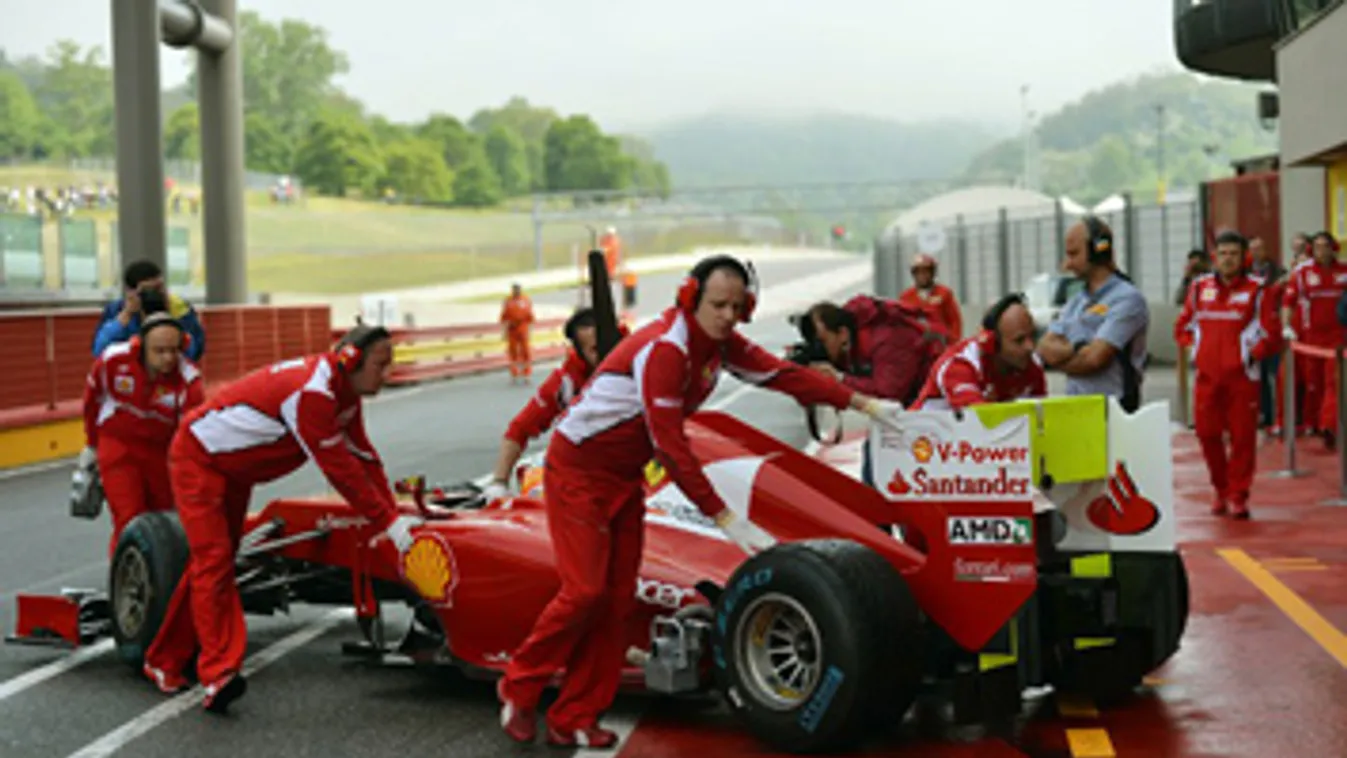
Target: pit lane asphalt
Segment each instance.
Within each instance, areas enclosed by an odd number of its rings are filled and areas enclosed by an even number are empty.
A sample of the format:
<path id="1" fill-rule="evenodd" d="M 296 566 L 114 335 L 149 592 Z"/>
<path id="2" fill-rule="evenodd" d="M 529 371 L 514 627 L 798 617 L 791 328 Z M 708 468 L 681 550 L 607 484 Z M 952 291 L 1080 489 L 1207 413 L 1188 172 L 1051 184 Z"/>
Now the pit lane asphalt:
<path id="1" fill-rule="evenodd" d="M 467 681 L 451 670 L 373 669 L 340 656 L 339 643 L 359 639 L 354 623 L 344 619 L 309 643 L 302 645 L 250 678 L 251 690 L 226 719 L 202 715 L 193 694 L 184 712 L 164 712 L 169 701 L 110 654 L 103 654 L 6 697 L 5 683 L 70 658 L 64 651 L 0 645 L 0 757 L 21 758 L 30 756 L 103 755 L 125 743 L 122 753 L 142 756 L 333 755 L 355 756 L 441 754 L 460 756 L 514 755 L 519 751 L 500 734 L 491 684 Z M 504 423 L 530 396 L 532 388 L 511 386 L 504 375 L 488 375 L 386 392 L 367 411 L 370 434 L 394 477 L 422 473 L 441 483 L 472 479 L 490 470 Z M 8 633 L 14 628 L 13 597 L 16 592 L 54 592 L 63 587 L 106 587 L 107 516 L 91 522 L 70 519 L 66 507 L 69 465 L 0 480 L 0 626 Z M 727 409 L 792 445 L 803 446 L 808 440 L 798 406 L 785 396 L 763 391 L 738 392 L 742 385 L 728 376 L 709 404 L 733 398 Z M 329 609 L 296 607 L 289 617 L 249 618 L 250 657 L 323 617 Z M 317 471 L 310 467 L 257 491 L 252 502 L 258 508 L 272 497 L 304 495 L 327 489 Z M 767 315 L 745 328 L 747 333 L 774 351 L 796 337 L 780 313 Z M 821 270 L 818 261 L 764 261 L 757 267 L 766 288 Z M 679 273 L 643 276 L 641 315 L 656 311 L 671 298 Z M 639 699 L 621 699 L 616 713 L 639 706 Z M 856 289 L 817 295 L 840 297 Z"/>

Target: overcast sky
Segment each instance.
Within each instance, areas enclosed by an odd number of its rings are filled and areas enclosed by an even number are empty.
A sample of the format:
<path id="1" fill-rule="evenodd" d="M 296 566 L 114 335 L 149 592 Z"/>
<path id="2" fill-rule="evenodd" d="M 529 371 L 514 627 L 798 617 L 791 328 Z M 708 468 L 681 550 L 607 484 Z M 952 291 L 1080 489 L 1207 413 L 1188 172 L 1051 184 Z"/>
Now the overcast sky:
<path id="1" fill-rule="evenodd" d="M 352 69 L 338 83 L 374 110 L 396 120 L 417 120 L 435 109 L 463 116 L 518 94 L 565 112 L 589 112 L 609 129 L 626 128 L 717 110 L 853 112 L 905 119 L 954 116 L 1013 124 L 1021 117 L 1020 85 L 1029 83 L 1031 107 L 1047 112 L 1099 85 L 1160 67 L 1178 69 L 1172 42 L 1171 0 L 637 0 L 239 0 L 269 20 L 300 16 L 327 29 L 333 45 L 348 54 Z M 39 53 L 59 37 L 110 48 L 110 0 L 0 0 L 0 46 L 16 56 Z M 165 86 L 180 81 L 187 71 L 180 54 L 161 47 Z"/>

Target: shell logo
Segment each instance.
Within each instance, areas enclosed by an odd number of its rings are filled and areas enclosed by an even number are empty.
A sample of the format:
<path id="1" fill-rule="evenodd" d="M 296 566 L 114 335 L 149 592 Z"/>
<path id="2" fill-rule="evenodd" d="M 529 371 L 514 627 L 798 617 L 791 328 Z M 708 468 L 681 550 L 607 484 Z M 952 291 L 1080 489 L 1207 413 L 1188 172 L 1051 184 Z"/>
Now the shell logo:
<path id="1" fill-rule="evenodd" d="M 917 462 L 923 464 L 927 463 L 932 459 L 934 452 L 934 445 L 928 437 L 922 436 L 913 442 L 911 451 Z"/>
<path id="2" fill-rule="evenodd" d="M 543 492 L 543 467 L 538 466 L 528 468 L 523 474 L 520 479 L 520 493 L 531 497 L 540 497 Z"/>
<path id="3" fill-rule="evenodd" d="M 438 533 L 428 532 L 417 536 L 412 545 L 403 556 L 399 564 L 400 572 L 405 580 L 412 585 L 423 598 L 435 605 L 449 605 L 458 577 L 454 556 L 447 542 Z"/>

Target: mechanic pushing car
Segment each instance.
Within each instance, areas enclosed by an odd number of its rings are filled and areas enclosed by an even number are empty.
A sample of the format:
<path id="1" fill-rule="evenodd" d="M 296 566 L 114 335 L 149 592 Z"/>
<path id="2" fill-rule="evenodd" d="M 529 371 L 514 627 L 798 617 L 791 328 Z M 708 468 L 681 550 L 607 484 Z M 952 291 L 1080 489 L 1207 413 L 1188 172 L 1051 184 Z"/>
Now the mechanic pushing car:
<path id="1" fill-rule="evenodd" d="M 1058 318 L 1049 325 L 1037 348 L 1039 356 L 1047 367 L 1060 370 L 1067 375 L 1067 395 L 1102 395 L 1117 398 L 1124 411 L 1134 412 L 1140 407 L 1142 378 L 1147 356 L 1146 345 L 1149 309 L 1144 297 L 1124 274 L 1117 269 L 1112 231 L 1107 224 L 1093 216 L 1088 216 L 1067 230 L 1063 268 L 1085 283 L 1085 287 L 1067 302 Z"/>
<path id="2" fill-rule="evenodd" d="M 592 308 L 585 307 L 578 310 L 564 323 L 563 332 L 571 346 L 562 365 L 555 369 L 540 386 L 538 392 L 512 420 L 505 433 L 491 483 L 484 488 L 483 494 L 488 502 L 509 496 L 510 474 L 529 442 L 549 429 L 558 416 L 578 398 L 581 389 L 589 379 L 598 363 L 598 343 L 596 317 Z M 625 326 L 619 326 L 619 333 L 625 337 L 628 333 Z"/>
<path id="3" fill-rule="evenodd" d="M 910 407 L 914 410 L 955 410 L 983 403 L 1011 402 L 1023 398 L 1047 396 L 1046 375 L 1034 350 L 1035 323 L 1023 296 L 1017 292 L 1002 298 L 986 312 L 981 331 L 957 343 L 943 354 L 930 374 L 915 403 Z"/>
<path id="4" fill-rule="evenodd" d="M 196 673 L 206 692 L 203 705 L 209 712 L 222 712 L 247 690 L 241 671 L 246 645 L 246 625 L 235 579 L 235 558 L 253 486 L 281 478 L 312 458 L 332 486 L 381 533 L 403 554 L 412 542 L 411 530 L 422 520 L 399 513 L 386 475 L 364 429 L 361 398 L 379 393 L 392 358 L 391 336 L 383 327 L 358 326 L 342 337 L 330 352 L 284 361 L 251 373 L 226 386 L 186 418 L 170 449 L 172 489 L 190 551 L 190 560 L 156 637 L 145 656 L 144 672 L 163 692 L 174 693 L 187 686 L 184 670 L 199 646 Z"/>
<path id="5" fill-rule="evenodd" d="M 1285 286 L 1282 318 L 1285 339 L 1313 346 L 1335 349 L 1342 344 L 1344 331 L 1336 319 L 1336 303 L 1347 290 L 1347 265 L 1337 260 L 1337 242 L 1328 232 L 1318 232 L 1312 239 L 1312 258 L 1296 266 L 1291 273 Z M 1296 368 L 1303 368 L 1304 384 L 1303 415 L 1302 424 L 1321 433 L 1328 448 L 1334 449 L 1337 424 L 1336 362 L 1307 356 Z"/>
<path id="6" fill-rule="evenodd" d="M 905 404 L 911 403 L 919 393 L 931 368 L 946 346 L 948 336 L 942 323 L 931 320 L 927 312 L 903 303 L 859 294 L 841 306 L 825 301 L 812 306 L 801 323 L 807 327 L 802 331 L 807 341 L 820 343 L 829 360 L 810 364 L 812 368 L 839 380 L 854 391 Z M 872 485 L 870 443 L 868 437 L 863 445 L 862 481 Z"/>
<path id="7" fill-rule="evenodd" d="M 962 318 L 957 298 L 949 287 L 935 282 L 937 263 L 934 257 L 920 252 L 913 259 L 910 270 L 915 284 L 900 294 L 898 300 L 903 305 L 926 313 L 931 322 L 940 326 L 951 343 L 962 339 Z"/>
<path id="8" fill-rule="evenodd" d="M 183 354 L 191 339 L 180 322 L 164 311 L 143 318 L 136 334 L 128 341 L 111 344 L 95 359 L 87 376 L 83 402 L 84 428 L 87 448 L 80 455 L 79 468 L 88 472 L 96 462 L 112 521 L 109 557 L 114 553 L 123 528 L 142 512 L 172 510 L 174 505 L 169 476 L 168 449 L 181 417 L 204 401 L 200 370 Z M 90 517 L 98 515 L 92 508 L 87 510 Z"/>
<path id="9" fill-rule="evenodd" d="M 566 411 L 550 441 L 545 460 L 546 508 L 561 586 L 511 660 L 498 686 L 504 732 L 517 741 L 531 742 L 536 736 L 535 710 L 542 691 L 558 671 L 565 669 L 560 694 L 547 713 L 547 742 L 564 746 L 613 747 L 617 735 L 598 726 L 598 718 L 614 699 L 624 658 L 623 621 L 635 602 L 637 572 L 642 558 L 645 467 L 652 457 L 659 461 L 682 492 L 746 552 L 753 553 L 774 544 L 773 537 L 725 505 L 701 469 L 684 431 L 684 421 L 715 389 L 722 368 L 744 380 L 791 395 L 802 403 L 858 408 L 885 425 L 896 427 L 902 405 L 877 400 L 770 354 L 735 331 L 737 323 L 750 321 L 756 298 L 756 282 L 750 268 L 731 256 L 714 256 L 700 261 L 681 282 L 674 307 L 624 340 L 604 358 L 580 399 Z"/>
<path id="10" fill-rule="evenodd" d="M 1194 415 L 1195 429 L 1215 492 L 1212 513 L 1220 516 L 1228 511 L 1235 519 L 1247 519 L 1249 492 L 1254 475 L 1259 408 L 1259 361 L 1281 349 L 1275 298 L 1269 294 L 1261 278 L 1249 276 L 1248 243 L 1238 232 L 1226 231 L 1216 237 L 1215 272 L 1195 278 L 1173 330 L 1177 344 L 1195 350 Z M 1231 442 L 1228 455 L 1224 436 L 1228 433 Z"/>

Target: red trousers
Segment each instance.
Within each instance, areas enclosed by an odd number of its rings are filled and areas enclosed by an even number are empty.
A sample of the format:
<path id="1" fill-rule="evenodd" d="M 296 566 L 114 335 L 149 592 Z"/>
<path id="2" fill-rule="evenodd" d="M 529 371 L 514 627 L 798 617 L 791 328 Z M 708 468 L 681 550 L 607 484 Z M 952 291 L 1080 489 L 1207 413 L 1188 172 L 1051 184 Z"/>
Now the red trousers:
<path id="1" fill-rule="evenodd" d="M 240 671 L 246 651 L 246 625 L 235 576 L 235 557 L 241 537 L 251 492 L 251 485 L 234 483 L 181 451 L 176 441 L 170 454 L 172 488 L 191 553 L 186 572 L 171 601 L 162 626 L 146 655 L 146 664 L 169 675 L 180 675 L 197 650 L 197 677 L 202 684 L 210 685 Z"/>
<path id="2" fill-rule="evenodd" d="M 635 606 L 637 578 L 642 556 L 644 506 L 640 481 L 625 482 L 614 476 L 564 470 L 547 465 L 545 496 L 551 536 L 561 585 L 559 591 L 541 613 L 529 637 L 513 655 L 503 681 L 504 696 L 522 708 L 534 708 L 549 680 L 561 669 L 565 672 L 559 695 L 547 714 L 547 724 L 560 731 L 596 727 L 599 716 L 610 706 L 616 694 L 625 657 L 625 621 Z"/>
<path id="3" fill-rule="evenodd" d="M 1198 373 L 1194 391 L 1195 429 L 1209 472 L 1211 482 L 1218 496 L 1232 502 L 1247 503 L 1255 469 L 1259 400 L 1259 383 L 1243 374 L 1214 377 Z M 1228 454 L 1225 437 L 1230 437 Z"/>
<path id="4" fill-rule="evenodd" d="M 130 442 L 101 433 L 98 439 L 97 454 L 99 473 L 112 521 L 113 528 L 109 548 L 109 558 L 113 557 L 121 532 L 135 517 L 145 512 L 173 510 L 174 504 L 170 483 L 166 449 L 148 449 L 145 442 Z"/>
<path id="5" fill-rule="evenodd" d="M 531 349 L 527 329 L 520 330 L 510 329 L 507 336 L 508 357 L 510 364 L 511 377 L 531 376 Z"/>

